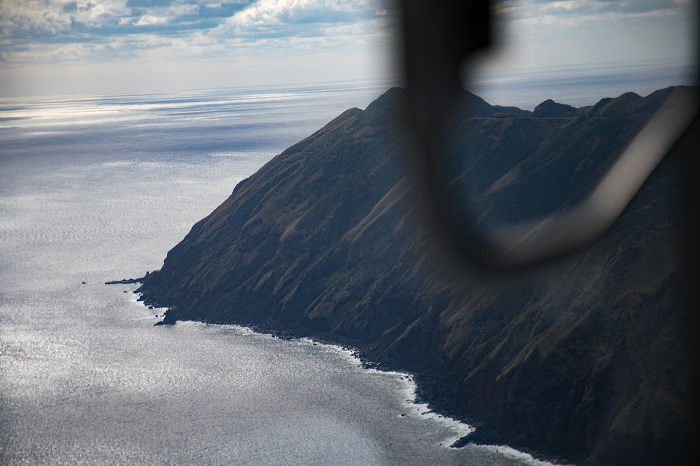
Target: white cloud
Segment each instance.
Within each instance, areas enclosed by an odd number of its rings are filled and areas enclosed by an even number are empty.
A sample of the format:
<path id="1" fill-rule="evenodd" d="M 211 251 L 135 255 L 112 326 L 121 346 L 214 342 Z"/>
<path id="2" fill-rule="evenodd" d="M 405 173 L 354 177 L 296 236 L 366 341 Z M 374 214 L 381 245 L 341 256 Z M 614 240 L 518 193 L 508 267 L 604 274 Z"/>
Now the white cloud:
<path id="1" fill-rule="evenodd" d="M 696 4 L 696 0 L 556 0 L 552 1 L 544 0 L 513 0 L 500 2 L 497 11 L 501 13 L 506 12 L 511 13 L 515 12 L 518 16 L 535 17 L 549 14 L 557 16 L 602 17 L 612 14 L 617 17 L 632 17 L 661 11 L 670 12 L 676 12 Z"/>
<path id="2" fill-rule="evenodd" d="M 6 37 L 15 35 L 19 32 L 34 34 L 39 33 L 54 35 L 67 31 L 76 23 L 91 27 L 98 28 L 129 13 L 125 0 L 105 0 L 98 2 L 93 2 L 81 0 L 4 0 L 0 3 L 0 23 L 2 27 L 2 36 Z"/>
<path id="3" fill-rule="evenodd" d="M 319 46 L 338 45 L 341 40 L 365 42 L 371 37 L 380 37 L 390 18 L 382 8 L 383 0 L 263 0 L 253 2 L 245 0 L 173 0 L 169 2 L 153 2 L 144 0 L 0 0 L 0 60 L 6 64 L 53 62 L 63 55 L 54 52 L 69 45 L 72 50 L 83 50 L 75 55 L 84 58 L 100 50 L 99 44 L 106 44 L 112 58 L 128 59 L 143 56 L 146 40 L 144 34 L 158 33 L 166 37 L 177 37 L 188 40 L 176 45 L 171 41 L 163 41 L 162 47 L 179 47 L 166 51 L 185 56 L 192 51 L 200 56 L 207 46 L 191 44 L 207 42 L 212 52 L 217 53 L 223 46 L 269 44 L 271 38 L 279 43 L 291 43 L 292 38 L 317 37 Z M 95 56 L 95 60 L 102 60 L 103 56 Z M 118 40 L 126 36 L 129 40 Z"/>
<path id="4" fill-rule="evenodd" d="M 307 34 L 316 27 L 324 24 L 358 22 L 369 20 L 377 14 L 377 2 L 362 0 L 355 1 L 345 0 L 260 0 L 233 15 L 222 27 L 225 31 L 231 31 L 238 35 L 253 35 L 272 32 L 284 35 L 294 35 L 301 30 L 301 24 L 305 28 Z"/>
<path id="5" fill-rule="evenodd" d="M 676 17 L 679 22 L 690 22 L 697 17 L 698 0 L 557 0 L 553 1 L 543 0 L 509 0 L 497 2 L 496 17 L 499 30 L 518 35 L 549 35 L 548 31 L 557 31 L 561 41 L 567 41 L 567 30 L 571 33 L 575 30 L 613 28 L 618 29 L 622 28 L 622 23 L 645 22 L 658 18 Z M 654 24 L 650 24 L 649 37 L 656 36 Z"/>
<path id="6" fill-rule="evenodd" d="M 157 17 L 150 15 L 142 15 L 138 20 L 131 23 L 136 26 L 141 26 L 160 25 L 168 23 L 168 18 L 164 17 Z"/>
<path id="7" fill-rule="evenodd" d="M 541 8 L 541 11 L 555 11 L 559 10 L 568 11 L 572 11 L 580 8 L 582 2 L 574 0 L 570 0 L 566 1 L 559 1 L 548 3 Z"/>

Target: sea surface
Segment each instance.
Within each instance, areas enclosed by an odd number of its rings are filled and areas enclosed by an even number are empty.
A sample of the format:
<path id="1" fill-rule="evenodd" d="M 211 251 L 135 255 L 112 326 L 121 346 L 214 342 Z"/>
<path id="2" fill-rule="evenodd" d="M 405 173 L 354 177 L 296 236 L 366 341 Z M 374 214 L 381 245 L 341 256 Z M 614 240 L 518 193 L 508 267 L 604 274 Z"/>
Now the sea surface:
<path id="1" fill-rule="evenodd" d="M 415 387 L 409 375 L 366 370 L 349 350 L 302 340 L 281 340 L 240 327 L 181 322 L 174 326 L 154 326 L 164 310 L 147 308 L 136 300 L 135 285 L 105 285 L 106 281 L 141 276 L 147 271 L 160 268 L 168 250 L 181 240 L 193 224 L 223 202 L 235 185 L 283 149 L 306 136 L 351 106 L 364 107 L 387 88 L 383 83 L 344 83 L 293 88 L 227 89 L 183 93 L 0 100 L 0 464 L 102 465 L 107 464 L 364 465 L 484 465 L 547 464 L 505 446 L 468 446 L 457 449 L 448 446 L 472 428 L 444 417 L 415 402 Z"/>

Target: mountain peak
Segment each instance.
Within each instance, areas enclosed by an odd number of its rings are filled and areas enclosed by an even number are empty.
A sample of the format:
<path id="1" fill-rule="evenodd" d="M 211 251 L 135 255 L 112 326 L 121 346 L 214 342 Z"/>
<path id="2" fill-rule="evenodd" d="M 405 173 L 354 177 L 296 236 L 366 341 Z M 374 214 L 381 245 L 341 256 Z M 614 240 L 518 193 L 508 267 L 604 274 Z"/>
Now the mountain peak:
<path id="1" fill-rule="evenodd" d="M 551 99 L 548 99 L 536 106 L 531 116 L 534 118 L 568 118 L 574 116 L 576 112 L 576 108 L 572 106 L 555 102 Z"/>

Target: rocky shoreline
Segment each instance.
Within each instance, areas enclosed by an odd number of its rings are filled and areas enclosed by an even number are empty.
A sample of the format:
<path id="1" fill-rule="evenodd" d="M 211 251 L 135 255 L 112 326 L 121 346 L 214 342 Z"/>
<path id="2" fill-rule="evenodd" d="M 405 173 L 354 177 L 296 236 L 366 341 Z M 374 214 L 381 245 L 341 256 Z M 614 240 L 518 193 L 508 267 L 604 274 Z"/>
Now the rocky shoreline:
<path id="1" fill-rule="evenodd" d="M 449 448 L 461 448 L 471 443 L 485 445 L 506 445 L 531 455 L 537 459 L 557 464 L 568 464 L 566 459 L 562 456 L 533 449 L 528 445 L 509 442 L 507 438 L 500 436 L 494 431 L 483 428 L 481 423 L 458 408 L 459 404 L 453 399 L 445 398 L 444 389 L 445 380 L 436 380 L 428 374 L 414 372 L 404 364 L 383 360 L 381 353 L 374 351 L 370 345 L 330 332 L 319 332 L 301 325 L 289 326 L 266 324 L 250 321 L 220 321 L 192 320 L 198 322 L 216 325 L 236 325 L 248 328 L 257 333 L 271 335 L 277 338 L 288 340 L 307 338 L 317 343 L 338 346 L 351 351 L 359 359 L 365 369 L 373 369 L 388 372 L 399 372 L 408 374 L 416 384 L 416 398 L 414 402 L 418 404 L 426 403 L 431 411 L 476 428 L 473 432 L 460 438 L 452 444 Z M 164 307 L 156 300 L 152 300 L 143 294 L 147 289 L 139 288 L 133 292 L 139 295 L 138 301 L 149 307 L 158 308 Z M 166 310 L 163 320 L 157 322 L 153 326 L 175 325 L 177 321 L 169 318 Z M 109 282 L 107 284 L 134 283 L 143 284 L 145 276 L 140 278 Z"/>

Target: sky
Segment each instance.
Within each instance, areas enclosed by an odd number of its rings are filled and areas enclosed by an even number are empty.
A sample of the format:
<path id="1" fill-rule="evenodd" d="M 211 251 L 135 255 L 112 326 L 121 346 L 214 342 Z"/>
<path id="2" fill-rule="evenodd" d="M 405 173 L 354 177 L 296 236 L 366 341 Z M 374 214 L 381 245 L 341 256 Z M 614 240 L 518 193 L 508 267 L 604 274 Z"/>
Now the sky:
<path id="1" fill-rule="evenodd" d="M 554 66 L 564 66 L 583 63 L 608 63 L 667 59 L 696 60 L 698 42 L 697 23 L 698 19 L 698 0 L 568 0 L 560 1 L 538 0 L 509 1 L 496 1 L 495 13 L 495 48 L 498 55 L 491 66 L 502 69 Z"/>
<path id="2" fill-rule="evenodd" d="M 393 26 L 398 18 L 395 7 L 387 0 L 0 0 L 0 96 L 136 93 L 226 87 L 273 85 L 369 79 L 395 79 Z M 696 56 L 697 37 L 692 26 L 698 17 L 697 0 L 560 0 L 495 1 L 497 56 L 482 66 L 491 72 L 513 72 L 534 67 L 563 66 L 568 64 L 668 59 L 690 61 Z"/>

